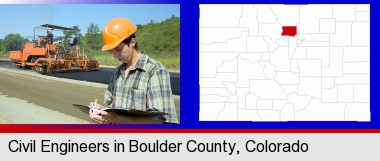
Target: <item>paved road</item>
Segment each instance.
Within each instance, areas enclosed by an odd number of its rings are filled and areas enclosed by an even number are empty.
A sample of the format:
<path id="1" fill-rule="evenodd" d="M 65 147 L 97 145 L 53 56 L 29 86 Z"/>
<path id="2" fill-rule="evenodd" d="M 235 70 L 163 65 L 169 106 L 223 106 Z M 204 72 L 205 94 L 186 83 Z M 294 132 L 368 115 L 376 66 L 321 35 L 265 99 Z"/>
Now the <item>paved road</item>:
<path id="1" fill-rule="evenodd" d="M 100 88 L 96 88 L 87 86 L 79 85 L 51 80 L 30 76 L 26 76 L 4 72 L 0 72 L 1 75 L 0 80 L 1 83 L 0 88 L 0 92 L 8 98 L 15 98 L 26 101 L 31 104 L 40 106 L 55 111 L 76 117 L 90 122 L 91 121 L 86 113 L 74 108 L 71 104 L 82 104 L 86 105 L 89 102 L 97 98 L 101 99 L 105 89 Z M 21 108 L 28 109 L 11 102 L 2 106 L 8 107 L 17 108 Z M 24 116 L 33 111 L 24 111 L 27 112 L 18 114 Z M 5 116 L 11 115 L 9 114 L 2 114 Z M 53 120 L 46 120 L 46 122 L 50 122 Z M 17 119 L 12 122 L 19 122 Z M 34 117 L 33 115 L 28 117 Z"/>
<path id="2" fill-rule="evenodd" d="M 84 80 L 84 81 L 100 83 L 104 84 L 108 84 L 113 73 L 114 69 L 112 68 L 103 68 L 101 67 L 98 71 L 86 72 L 73 72 L 55 73 L 45 74 L 47 75 L 55 77 L 72 79 L 77 80 Z M 172 90 L 173 94 L 178 95 L 180 95 L 180 74 L 178 73 L 170 73 L 171 77 L 171 82 Z M 24 70 L 26 69 L 20 69 L 12 66 L 12 63 L 8 60 L 0 60 L 0 67 L 8 68 L 11 69 Z M 34 72 L 33 70 L 29 69 L 30 70 L 25 70 L 28 71 Z"/>
<path id="3" fill-rule="evenodd" d="M 86 82 L 52 77 L 39 74 L 35 72 L 20 71 L 12 69 L 8 69 L 0 68 L 0 123 L 61 123 L 65 124 L 70 123 L 81 123 L 92 122 L 89 118 L 88 114 L 72 106 L 72 104 L 81 104 L 86 105 L 91 101 L 98 98 L 98 102 L 103 102 L 103 96 L 106 85 L 97 83 Z M 180 113 L 179 96 L 174 96 L 178 116 Z"/>

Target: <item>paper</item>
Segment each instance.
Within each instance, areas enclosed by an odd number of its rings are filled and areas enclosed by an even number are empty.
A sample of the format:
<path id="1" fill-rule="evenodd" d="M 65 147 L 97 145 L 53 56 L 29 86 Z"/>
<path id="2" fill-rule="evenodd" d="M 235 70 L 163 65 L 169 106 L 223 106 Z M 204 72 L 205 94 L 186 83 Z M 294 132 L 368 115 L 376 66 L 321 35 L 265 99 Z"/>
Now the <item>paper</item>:
<path id="1" fill-rule="evenodd" d="M 102 111 L 111 112 L 115 112 L 116 114 L 130 116 L 139 116 L 137 115 L 146 116 L 155 116 L 162 115 L 166 115 L 168 114 L 164 112 L 150 111 L 145 111 L 132 109 L 120 108 L 106 108 Z M 82 111 L 88 113 L 88 112 L 91 108 L 93 111 L 101 111 L 92 107 L 87 106 L 78 104 L 72 104 L 73 106 L 78 108 Z"/>

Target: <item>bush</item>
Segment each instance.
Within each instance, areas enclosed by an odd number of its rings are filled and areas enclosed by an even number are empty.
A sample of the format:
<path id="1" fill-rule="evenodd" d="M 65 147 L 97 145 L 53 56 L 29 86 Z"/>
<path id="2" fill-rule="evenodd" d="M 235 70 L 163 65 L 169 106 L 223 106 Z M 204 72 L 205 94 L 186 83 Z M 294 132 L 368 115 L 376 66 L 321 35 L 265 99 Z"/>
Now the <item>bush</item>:
<path id="1" fill-rule="evenodd" d="M 146 25 L 136 24 L 138 30 L 136 34 L 136 38 L 139 45 L 141 51 L 145 51 L 150 57 L 159 61 L 164 64 L 166 68 L 176 70 L 180 68 L 180 21 L 179 17 L 172 16 L 172 17 L 162 22 L 152 22 Z M 82 47 L 84 48 L 84 54 L 90 58 L 94 58 L 98 60 L 101 65 L 119 65 L 120 63 L 109 51 L 103 52 L 100 50 L 101 46 L 100 44 L 99 48 L 90 47 L 85 42 Z M 92 38 L 97 40 L 101 40 L 100 36 Z"/>

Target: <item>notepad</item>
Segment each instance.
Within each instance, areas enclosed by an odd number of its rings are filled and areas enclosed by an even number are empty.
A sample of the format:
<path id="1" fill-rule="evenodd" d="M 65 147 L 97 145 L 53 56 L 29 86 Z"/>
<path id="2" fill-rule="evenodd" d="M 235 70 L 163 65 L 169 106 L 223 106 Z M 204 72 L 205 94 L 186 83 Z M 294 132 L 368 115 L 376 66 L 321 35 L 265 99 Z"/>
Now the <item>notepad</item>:
<path id="1" fill-rule="evenodd" d="M 107 112 L 115 112 L 116 114 L 128 116 L 155 116 L 162 115 L 166 115 L 168 114 L 164 112 L 152 111 L 146 111 L 133 109 L 123 108 L 107 108 L 103 110 Z M 86 113 L 91 109 L 94 109 L 88 106 L 77 104 L 72 104 L 73 106 L 78 108 L 82 111 Z"/>

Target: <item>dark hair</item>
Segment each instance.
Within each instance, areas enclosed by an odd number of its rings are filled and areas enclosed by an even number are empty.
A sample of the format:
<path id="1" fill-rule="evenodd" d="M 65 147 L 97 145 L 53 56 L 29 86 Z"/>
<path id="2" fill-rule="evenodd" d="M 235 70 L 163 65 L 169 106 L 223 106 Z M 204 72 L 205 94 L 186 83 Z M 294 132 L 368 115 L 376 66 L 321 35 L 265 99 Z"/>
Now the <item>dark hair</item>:
<path id="1" fill-rule="evenodd" d="M 136 37 L 135 34 L 130 35 L 128 38 L 127 38 L 122 41 L 124 44 L 128 45 L 128 48 L 131 41 L 131 39 Z M 138 52 L 139 48 L 138 44 L 136 41 L 135 46 L 135 48 Z"/>

